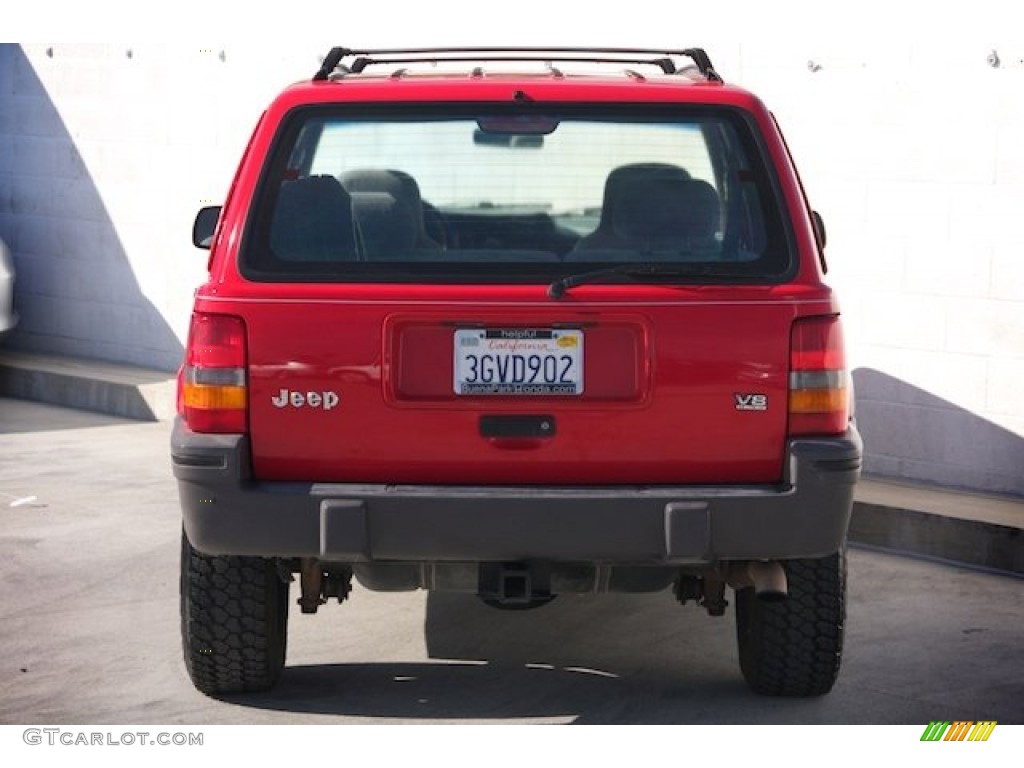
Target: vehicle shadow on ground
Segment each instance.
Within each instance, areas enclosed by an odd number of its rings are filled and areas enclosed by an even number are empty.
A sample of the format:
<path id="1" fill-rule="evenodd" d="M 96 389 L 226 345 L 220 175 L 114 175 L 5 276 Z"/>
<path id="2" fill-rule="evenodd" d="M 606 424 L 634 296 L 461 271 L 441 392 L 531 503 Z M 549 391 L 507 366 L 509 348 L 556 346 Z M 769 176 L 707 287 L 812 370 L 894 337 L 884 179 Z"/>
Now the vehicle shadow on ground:
<path id="1" fill-rule="evenodd" d="M 843 667 L 834 691 L 823 698 L 789 699 L 758 696 L 747 690 L 738 666 L 732 605 L 723 618 L 712 618 L 691 604 L 680 607 L 671 594 L 561 596 L 549 605 L 530 611 L 497 611 L 469 595 L 428 594 L 424 623 L 427 660 L 403 654 L 399 661 L 290 666 L 273 692 L 223 698 L 242 707 L 304 714 L 361 717 L 373 722 L 456 722 L 549 721 L 587 724 L 927 724 L 940 711 L 956 711 L 961 719 L 1024 723 L 1020 678 L 1006 672 L 1021 668 L 1019 591 L 1008 591 L 1005 577 L 854 548 L 850 553 L 850 586 Z M 363 658 L 374 658 L 374 649 L 361 646 L 358 638 L 348 638 Z M 404 636 L 420 628 L 416 620 L 394 630 Z M 1014 595 L 1013 600 L 995 602 L 995 595 Z"/>
<path id="2" fill-rule="evenodd" d="M 246 706 L 295 712 L 432 721 L 550 720 L 583 724 L 614 723 L 746 723 L 762 721 L 770 705 L 779 721 L 805 722 L 813 716 L 813 701 L 769 702 L 750 693 L 741 677 L 734 648 L 732 616 L 711 619 L 693 605 L 679 606 L 669 592 L 647 595 L 562 596 L 549 605 L 529 611 L 501 611 L 484 605 L 473 596 L 438 593 L 429 595 L 425 631 L 430 661 L 418 663 L 331 664 L 288 667 L 272 694 L 229 697 L 225 700 Z"/>

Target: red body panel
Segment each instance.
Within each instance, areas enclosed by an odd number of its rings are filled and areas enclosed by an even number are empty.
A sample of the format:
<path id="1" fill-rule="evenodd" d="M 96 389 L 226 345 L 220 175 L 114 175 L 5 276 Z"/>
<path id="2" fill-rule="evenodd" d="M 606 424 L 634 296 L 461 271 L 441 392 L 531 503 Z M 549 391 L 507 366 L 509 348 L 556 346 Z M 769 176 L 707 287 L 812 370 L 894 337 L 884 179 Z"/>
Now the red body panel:
<path id="1" fill-rule="evenodd" d="M 780 480 L 787 418 L 788 330 L 795 317 L 835 311 L 829 293 L 761 288 L 692 289 L 591 286 L 575 290 L 572 302 L 551 302 L 539 287 L 437 287 L 434 302 L 407 295 L 424 291 L 391 286 L 317 286 L 317 298 L 306 296 L 309 286 L 289 286 L 294 297 L 198 300 L 197 309 L 243 316 L 250 336 L 249 363 L 250 426 L 256 476 L 261 479 L 367 482 L 594 484 L 645 483 L 770 483 Z M 586 391 L 580 397 L 459 397 L 452 390 L 452 327 L 457 323 L 507 327 L 534 327 L 552 324 L 584 327 Z M 481 414 L 553 414 L 558 422 L 556 437 L 529 442 L 485 439 L 478 429 Z M 337 394 L 340 402 L 332 409 L 272 405 L 281 390 Z M 764 412 L 737 411 L 736 394 L 763 394 L 769 404 Z M 377 292 L 375 301 L 350 297 L 352 293 Z M 403 344 L 416 344 L 416 352 L 403 355 Z"/>
<path id="2" fill-rule="evenodd" d="M 782 479 L 786 429 L 790 328 L 794 318 L 838 312 L 830 291 L 822 284 L 817 247 L 807 216 L 791 216 L 800 266 L 794 279 L 782 287 L 581 285 L 559 300 L 548 298 L 545 285 L 422 285 L 247 282 L 238 272 L 237 251 L 263 158 L 282 117 L 299 105 L 345 101 L 507 101 L 521 88 L 535 101 L 602 103 L 700 102 L 745 109 L 757 123 L 777 172 L 785 207 L 806 208 L 797 177 L 774 123 L 759 100 L 742 89 L 710 83 L 691 84 L 540 77 L 524 86 L 524 78 L 490 77 L 474 83 L 464 77 L 396 82 L 377 80 L 300 84 L 280 95 L 261 120 L 233 187 L 212 251 L 210 281 L 197 293 L 196 310 L 242 316 L 249 336 L 249 421 L 255 477 L 267 480 L 471 484 L 721 484 L 774 483 Z M 585 340 L 585 392 L 578 397 L 457 397 L 452 390 L 453 328 L 479 325 L 495 328 L 582 327 Z M 549 439 L 505 440 L 481 436 L 480 415 L 553 414 L 558 433 Z M 740 410 L 737 397 L 765 396 L 764 410 Z M 283 392 L 299 394 L 300 405 L 273 405 Z M 324 408 L 326 392 L 338 396 L 335 407 Z"/>

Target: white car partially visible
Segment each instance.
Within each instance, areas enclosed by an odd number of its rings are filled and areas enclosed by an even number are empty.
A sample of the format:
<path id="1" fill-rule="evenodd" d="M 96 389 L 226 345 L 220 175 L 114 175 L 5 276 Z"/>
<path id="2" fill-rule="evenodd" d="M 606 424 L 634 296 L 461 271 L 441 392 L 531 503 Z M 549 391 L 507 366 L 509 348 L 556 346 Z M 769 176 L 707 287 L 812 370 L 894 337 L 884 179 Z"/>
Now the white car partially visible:
<path id="1" fill-rule="evenodd" d="M 14 328 L 19 318 L 13 308 L 13 297 L 15 274 L 13 258 L 5 243 L 0 239 L 0 336 Z"/>

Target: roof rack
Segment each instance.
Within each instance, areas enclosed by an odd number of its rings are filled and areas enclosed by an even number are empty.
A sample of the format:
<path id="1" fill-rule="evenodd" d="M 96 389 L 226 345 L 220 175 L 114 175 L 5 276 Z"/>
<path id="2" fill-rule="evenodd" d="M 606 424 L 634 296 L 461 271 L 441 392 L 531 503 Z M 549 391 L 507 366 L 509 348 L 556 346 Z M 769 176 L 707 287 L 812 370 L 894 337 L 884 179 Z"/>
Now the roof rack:
<path id="1" fill-rule="evenodd" d="M 722 82 L 706 52 L 700 48 L 670 50 L 635 48 L 589 48 L 491 47 L 457 48 L 360 49 L 333 47 L 324 59 L 321 67 L 313 77 L 314 81 L 328 80 L 335 74 L 359 74 L 372 65 L 434 62 L 469 62 L 490 61 L 503 62 L 524 61 L 639 64 L 658 67 L 666 74 L 676 74 L 687 68 L 676 65 L 675 57 L 690 58 L 707 81 Z"/>

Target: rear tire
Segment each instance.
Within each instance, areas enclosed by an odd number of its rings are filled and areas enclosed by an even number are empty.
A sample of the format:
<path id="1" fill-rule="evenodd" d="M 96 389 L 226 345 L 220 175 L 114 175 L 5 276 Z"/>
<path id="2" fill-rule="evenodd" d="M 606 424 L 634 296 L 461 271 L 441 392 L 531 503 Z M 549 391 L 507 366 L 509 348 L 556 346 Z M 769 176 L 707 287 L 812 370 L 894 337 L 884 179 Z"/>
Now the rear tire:
<path id="1" fill-rule="evenodd" d="M 211 695 L 268 690 L 275 685 L 284 666 L 287 634 L 288 584 L 279 577 L 275 560 L 255 557 L 205 555 L 194 549 L 182 532 L 180 597 L 181 627 L 185 666 L 194 685 L 201 692 Z"/>
<path id="2" fill-rule="evenodd" d="M 774 696 L 807 697 L 827 694 L 833 686 L 839 673 L 845 622 L 846 574 L 845 551 L 824 558 L 781 561 L 788 580 L 788 597 L 776 602 L 765 602 L 756 597 L 751 587 L 736 591 L 736 625 L 740 664 L 743 675 L 751 689 L 758 694 Z"/>

